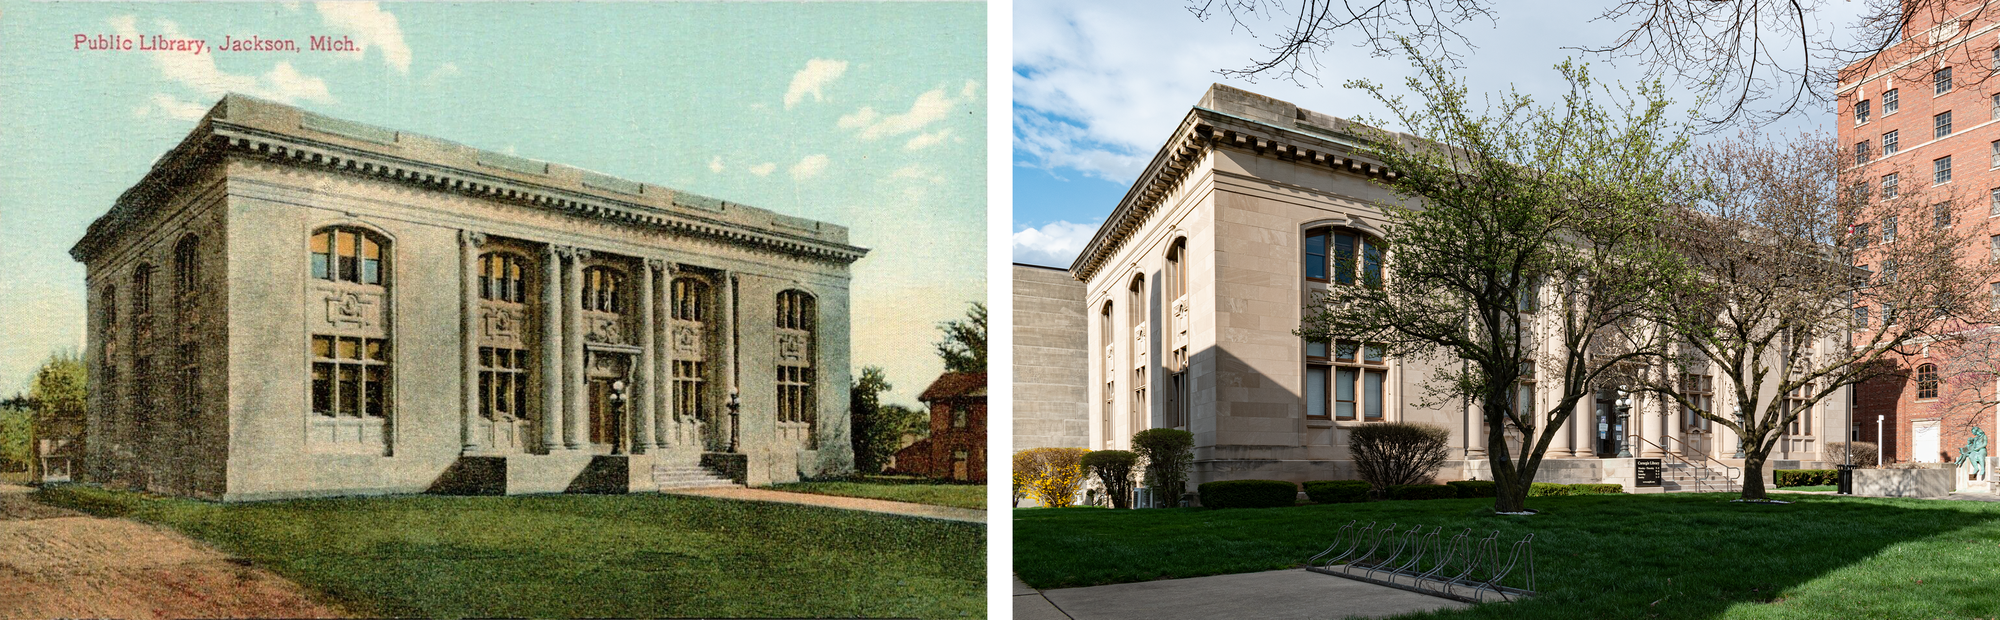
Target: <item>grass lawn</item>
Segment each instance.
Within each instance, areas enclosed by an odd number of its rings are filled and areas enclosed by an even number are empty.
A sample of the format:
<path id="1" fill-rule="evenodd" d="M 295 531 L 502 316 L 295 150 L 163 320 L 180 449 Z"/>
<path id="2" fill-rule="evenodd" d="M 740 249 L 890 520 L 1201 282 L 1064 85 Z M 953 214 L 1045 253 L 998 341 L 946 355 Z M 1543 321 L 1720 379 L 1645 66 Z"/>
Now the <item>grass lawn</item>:
<path id="1" fill-rule="evenodd" d="M 857 479 L 790 483 L 772 485 L 770 489 L 782 491 L 867 498 L 974 509 L 985 509 L 986 485 L 953 484 L 941 483 L 931 479 L 911 476 L 863 476 Z"/>
<path id="2" fill-rule="evenodd" d="M 2000 615 L 2000 503 L 1783 495 L 1788 505 L 1730 503 L 1733 494 L 1678 494 L 1532 497 L 1528 504 L 1544 513 L 1525 517 L 1492 515 L 1490 499 L 1400 501 L 1234 510 L 1174 509 L 1123 511 L 1089 508 L 1015 510 L 1014 567 L 1021 579 L 1040 589 L 1294 568 L 1327 546 L 1334 532 L 1350 520 L 1444 527 L 1449 534 L 1469 527 L 1483 535 L 1497 529 L 1508 543 L 1534 531 L 1540 596 L 1520 602 L 1413 616 L 1425 618 L 1992 618 Z"/>
<path id="3" fill-rule="evenodd" d="M 60 487 L 36 492 L 43 502 L 166 525 L 292 579 L 352 612 L 373 616 L 440 617 L 912 616 L 928 619 L 985 616 L 984 525 L 802 506 L 652 494 L 489 497 L 407 496 L 220 504 L 77 487 Z"/>
<path id="4" fill-rule="evenodd" d="M 1777 487 L 1782 490 L 1793 491 L 1820 492 L 1830 492 L 1838 490 L 1836 485 L 1817 485 L 1815 486 L 1781 487 Z"/>

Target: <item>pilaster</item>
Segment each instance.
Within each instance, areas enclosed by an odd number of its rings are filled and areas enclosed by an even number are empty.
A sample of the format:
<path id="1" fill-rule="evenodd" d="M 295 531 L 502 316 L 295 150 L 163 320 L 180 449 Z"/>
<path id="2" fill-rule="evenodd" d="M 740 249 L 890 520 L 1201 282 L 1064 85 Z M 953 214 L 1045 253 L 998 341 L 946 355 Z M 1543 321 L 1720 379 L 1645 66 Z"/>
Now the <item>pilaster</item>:
<path id="1" fill-rule="evenodd" d="M 585 353 L 582 318 L 583 309 L 582 300 L 583 261 L 589 257 L 589 250 L 570 248 L 565 272 L 563 337 L 566 349 L 565 364 L 566 403 L 562 429 L 565 449 L 576 450 L 582 447 L 582 418 L 588 414 L 585 391 Z"/>
<path id="2" fill-rule="evenodd" d="M 463 454 L 472 454 L 481 450 L 476 424 L 480 415 L 478 332 L 480 300 L 478 287 L 479 279 L 478 269 L 479 247 L 485 240 L 484 234 L 462 229 L 459 234 L 461 249 L 461 337 L 462 401 L 460 437 Z"/>
<path id="3" fill-rule="evenodd" d="M 632 444 L 634 452 L 652 452 L 658 445 L 653 431 L 657 389 L 656 365 L 657 349 L 656 329 L 658 324 L 655 281 L 657 260 L 646 260 L 639 269 L 640 341 L 639 367 L 635 378 L 640 388 L 636 411 L 633 417 L 634 428 Z"/>
<path id="4" fill-rule="evenodd" d="M 563 412 L 567 401 L 564 394 L 563 363 L 564 354 L 562 300 L 563 279 L 562 262 L 570 253 L 569 248 L 552 244 L 544 247 L 544 272 L 541 290 L 542 320 L 542 357 L 540 366 L 544 389 L 542 398 L 543 412 L 540 427 L 543 448 L 552 451 L 560 448 L 560 430 L 563 426 Z"/>

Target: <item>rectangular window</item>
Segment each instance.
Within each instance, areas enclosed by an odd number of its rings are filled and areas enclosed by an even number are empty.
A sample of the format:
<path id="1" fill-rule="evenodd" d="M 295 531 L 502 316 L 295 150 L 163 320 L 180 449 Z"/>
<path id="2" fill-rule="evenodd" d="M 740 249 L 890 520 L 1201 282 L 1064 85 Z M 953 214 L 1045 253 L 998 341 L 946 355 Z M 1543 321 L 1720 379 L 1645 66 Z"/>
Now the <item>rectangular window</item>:
<path id="1" fill-rule="evenodd" d="M 1337 341 L 1335 348 L 1335 360 L 1343 362 L 1353 362 L 1357 360 L 1356 356 L 1359 349 L 1358 343 L 1351 341 Z"/>
<path id="2" fill-rule="evenodd" d="M 1853 323 L 1856 328 L 1864 328 L 1868 326 L 1869 318 L 1869 307 L 1862 306 L 1853 308 Z"/>
<path id="3" fill-rule="evenodd" d="M 1373 286 L 1380 286 L 1382 282 L 1382 249 L 1378 244 L 1363 237 L 1362 242 L 1362 281 L 1364 285 Z"/>
<path id="4" fill-rule="evenodd" d="M 2000 188 L 1995 188 L 1989 191 L 1989 208 L 1991 217 L 2000 217 Z"/>
<path id="5" fill-rule="evenodd" d="M 1889 243 L 1895 241 L 1897 233 L 1897 216 L 1892 215 L 1885 218 L 1883 229 L 1883 243 Z"/>
<path id="6" fill-rule="evenodd" d="M 328 417 L 385 417 L 387 412 L 388 386 L 390 379 L 385 339 L 325 336 L 315 335 L 313 339 L 312 390 L 314 414 Z"/>
<path id="7" fill-rule="evenodd" d="M 1369 370 L 1365 372 L 1364 392 L 1365 402 L 1365 420 L 1373 421 L 1383 419 L 1384 411 L 1383 401 L 1385 392 L 1386 372 L 1381 370 Z"/>
<path id="8" fill-rule="evenodd" d="M 311 237 L 310 244 L 312 278 L 321 280 L 330 279 L 331 258 L 330 235 L 326 234 L 316 234 Z"/>
<path id="9" fill-rule="evenodd" d="M 1949 228 L 1952 224 L 1952 217 L 1949 203 L 1939 203 L 1933 205 L 1934 219 L 1934 226 L 1939 229 Z"/>
<path id="10" fill-rule="evenodd" d="M 1896 321 L 1895 308 L 1894 304 L 1883 304 L 1881 313 L 1884 327 L 1894 325 Z"/>
<path id="11" fill-rule="evenodd" d="M 1895 283 L 1897 275 L 1897 262 L 1893 259 L 1887 259 L 1882 264 L 1882 272 L 1881 277 L 1883 283 Z"/>
<path id="12" fill-rule="evenodd" d="M 952 418 L 952 426 L 955 428 L 966 428 L 969 424 L 969 409 L 965 407 L 949 408 Z"/>
<path id="13" fill-rule="evenodd" d="M 1814 391 L 1813 385 L 1809 383 L 1794 389 L 1788 394 L 1784 404 L 1786 410 L 1794 416 L 1788 430 L 1788 434 L 1809 437 L 1813 435 L 1813 405 L 1810 400 L 1811 396 Z"/>
<path id="14" fill-rule="evenodd" d="M 1933 161 L 1933 168 L 1934 184 L 1941 184 L 1950 182 L 1952 178 L 1951 167 L 1951 157 L 1948 155 Z"/>
<path id="15" fill-rule="evenodd" d="M 1991 118 L 1995 120 L 2000 120 L 2000 94 L 1991 95 L 1991 101 L 1990 105 L 1991 109 Z M 2000 68 L 2000 64 L 1996 64 L 1996 68 Z M 2000 48 L 1996 48 L 1996 51 L 2000 51 Z"/>
<path id="16" fill-rule="evenodd" d="M 1898 193 L 1899 174 L 1893 173 L 1883 176 L 1881 181 L 1882 185 L 1882 195 L 1883 199 L 1893 199 L 1897 197 Z"/>
<path id="17" fill-rule="evenodd" d="M 1334 281 L 1340 284 L 1354 284 L 1356 273 L 1356 266 L 1355 262 L 1357 238 L 1349 233 L 1336 232 L 1333 236 L 1333 245 Z"/>
<path id="18" fill-rule="evenodd" d="M 1310 365 L 1307 370 L 1306 393 L 1306 413 L 1308 417 L 1317 418 L 1324 418 L 1328 417 L 1327 404 L 1327 385 L 1331 367 L 1322 365 Z"/>
<path id="19" fill-rule="evenodd" d="M 1354 420 L 1356 413 L 1356 384 L 1358 369 L 1342 367 L 1336 369 L 1335 382 L 1335 409 L 1336 419 L 1343 420 Z"/>
<path id="20" fill-rule="evenodd" d="M 1882 134 L 1882 153 L 1885 157 L 1899 152 L 1899 131 L 1893 130 Z"/>
<path id="21" fill-rule="evenodd" d="M 481 411 L 490 420 L 504 420 L 526 417 L 527 350 L 492 347 L 480 347 L 480 377 Z"/>
<path id="22" fill-rule="evenodd" d="M 1935 72 L 1933 76 L 1934 86 L 1934 94 L 1941 95 L 1952 91 L 1952 67 L 1945 67 Z"/>
<path id="23" fill-rule="evenodd" d="M 1855 144 L 1855 165 L 1867 164 L 1871 160 L 1870 153 L 1870 141 L 1864 140 Z"/>
<path id="24" fill-rule="evenodd" d="M 1862 100 L 1854 103 L 1854 117 L 1856 125 L 1868 123 L 1870 121 L 1871 101 L 1867 100 Z"/>
<path id="25" fill-rule="evenodd" d="M 1897 112 L 1899 108 L 1899 92 L 1896 88 L 1885 91 L 1882 95 L 1882 114 L 1887 115 L 1892 114 Z"/>
<path id="26" fill-rule="evenodd" d="M 1993 283 L 1991 286 L 1991 302 L 1993 310 L 2000 310 L 2000 283 Z"/>
<path id="27" fill-rule="evenodd" d="M 1990 167 L 2000 168 L 2000 139 L 1990 143 Z"/>
<path id="28" fill-rule="evenodd" d="M 1852 236 L 1852 244 L 1856 250 L 1868 247 L 1871 240 L 1869 226 L 1865 224 L 1856 224 Z"/>
<path id="29" fill-rule="evenodd" d="M 1953 132 L 1952 115 L 1952 111 L 1946 111 L 1934 116 L 1933 120 L 1934 138 L 1943 138 L 1948 136 Z"/>
<path id="30" fill-rule="evenodd" d="M 684 421 L 707 421 L 709 417 L 705 407 L 705 400 L 702 396 L 705 382 L 704 361 L 673 360 L 673 419 Z"/>
<path id="31" fill-rule="evenodd" d="M 1323 281 L 1327 279 L 1326 238 L 1324 234 L 1313 234 L 1306 238 L 1305 262 L 1304 266 L 1306 277 L 1310 279 Z"/>
<path id="32" fill-rule="evenodd" d="M 1990 237 L 1989 261 L 1993 262 L 2000 263 L 2000 235 L 1994 235 Z"/>
<path id="33" fill-rule="evenodd" d="M 1701 414 L 1713 411 L 1713 378 L 1705 374 L 1681 373 L 1680 378 L 1680 391 L 1693 406 L 1685 409 L 1683 418 L 1684 428 L 1690 431 L 1705 432 L 1709 429 L 1709 420 Z"/>

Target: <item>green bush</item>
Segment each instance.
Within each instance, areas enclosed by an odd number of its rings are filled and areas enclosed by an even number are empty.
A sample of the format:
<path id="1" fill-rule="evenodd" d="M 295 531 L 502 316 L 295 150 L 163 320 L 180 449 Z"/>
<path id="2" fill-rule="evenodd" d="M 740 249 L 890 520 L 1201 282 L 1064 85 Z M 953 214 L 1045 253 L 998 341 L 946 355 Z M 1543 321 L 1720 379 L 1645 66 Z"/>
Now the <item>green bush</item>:
<path id="1" fill-rule="evenodd" d="M 1199 490 L 1201 503 L 1204 507 L 1216 509 L 1231 508 L 1255 508 L 1286 507 L 1296 505 L 1297 485 L 1291 482 L 1259 479 L 1218 481 L 1201 484 Z"/>
<path id="2" fill-rule="evenodd" d="M 1573 490 L 1570 485 L 1555 483 L 1544 483 L 1539 482 L 1531 484 L 1528 494 L 1531 497 L 1560 496 L 1573 495 Z"/>
<path id="3" fill-rule="evenodd" d="M 1570 485 L 1572 495 L 1617 494 L 1623 494 L 1622 484 L 1611 483 L 1613 484 L 1574 484 Z"/>
<path id="4" fill-rule="evenodd" d="M 1390 499 L 1401 500 L 1451 499 L 1458 497 L 1458 491 L 1454 486 L 1438 484 L 1418 484 L 1416 485 L 1396 485 L 1389 488 Z"/>
<path id="5" fill-rule="evenodd" d="M 1775 486 L 1780 487 L 1829 486 L 1838 484 L 1837 470 L 1824 469 L 1796 470 L 1780 469 L 1774 471 Z"/>
<path id="6" fill-rule="evenodd" d="M 1451 481 L 1446 483 L 1457 491 L 1457 498 L 1495 498 L 1498 490 L 1494 481 L 1470 480 L 1468 481 Z"/>
<path id="7" fill-rule="evenodd" d="M 1450 453 L 1450 432 L 1443 427 L 1420 423 L 1387 422 L 1371 424 L 1355 428 L 1349 432 L 1349 449 L 1359 478 L 1368 481 L 1380 496 L 1387 497 L 1389 487 L 1400 485 L 1430 484 Z"/>
<path id="8" fill-rule="evenodd" d="M 1321 481 L 1307 481 L 1303 486 L 1308 498 L 1315 503 L 1349 503 L 1365 501 L 1371 486 L 1364 480 L 1323 480 Z"/>
<path id="9" fill-rule="evenodd" d="M 1079 463 L 1098 477 L 1112 501 L 1112 507 L 1116 509 L 1130 509 L 1133 481 L 1133 469 L 1139 458 L 1138 453 L 1116 450 L 1102 450 L 1086 453 Z"/>
<path id="10" fill-rule="evenodd" d="M 1153 499 L 1157 507 L 1177 507 L 1184 492 L 1193 457 L 1193 434 L 1187 431 L 1167 428 L 1154 428 L 1135 433 L 1132 438 L 1133 449 L 1145 460 L 1144 485 L 1153 490 Z"/>

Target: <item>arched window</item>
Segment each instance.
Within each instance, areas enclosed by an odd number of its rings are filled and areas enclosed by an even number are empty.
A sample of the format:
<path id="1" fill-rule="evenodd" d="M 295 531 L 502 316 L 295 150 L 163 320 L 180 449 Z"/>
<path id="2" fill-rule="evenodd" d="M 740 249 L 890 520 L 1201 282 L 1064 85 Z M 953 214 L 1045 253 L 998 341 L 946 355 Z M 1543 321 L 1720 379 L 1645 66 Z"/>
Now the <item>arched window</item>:
<path id="1" fill-rule="evenodd" d="M 1178 299 L 1187 294 L 1187 279 L 1184 262 L 1186 247 L 1185 238 L 1176 240 L 1166 253 L 1166 276 L 1165 281 L 1167 286 L 1165 299 L 1170 300 Z"/>
<path id="2" fill-rule="evenodd" d="M 198 256 L 199 242 L 195 235 L 189 234 L 183 236 L 177 243 L 174 249 L 175 293 L 177 299 L 188 297 L 195 291 L 198 279 Z"/>
<path id="3" fill-rule="evenodd" d="M 583 305 L 585 310 L 612 313 L 622 313 L 624 275 L 609 267 L 596 266 L 585 269 L 583 273 Z"/>
<path id="4" fill-rule="evenodd" d="M 1383 247 L 1379 240 L 1358 232 L 1341 228 L 1323 228 L 1308 231 L 1304 245 L 1304 273 L 1308 280 L 1341 284 L 1360 283 L 1378 287 L 1382 280 Z"/>
<path id="5" fill-rule="evenodd" d="M 1130 415 L 1134 432 L 1147 427 L 1149 421 L 1149 405 L 1146 395 L 1148 378 L 1146 312 L 1144 275 L 1133 277 L 1128 289 L 1128 324 L 1131 330 L 1131 348 L 1132 398 Z"/>
<path id="6" fill-rule="evenodd" d="M 135 321 L 149 317 L 151 310 L 151 280 L 154 269 L 151 264 L 141 264 L 134 270 L 132 281 L 131 315 Z"/>
<path id="7" fill-rule="evenodd" d="M 527 260 L 519 255 L 506 252 L 493 252 L 484 254 L 480 257 L 479 296 L 485 300 L 518 303 L 525 303 L 524 268 Z"/>
<path id="8" fill-rule="evenodd" d="M 334 227 L 319 230 L 311 238 L 309 244 L 313 279 L 371 285 L 382 285 L 384 272 L 384 242 L 372 233 L 358 228 Z"/>
<path id="9" fill-rule="evenodd" d="M 1928 363 L 1917 366 L 1917 399 L 1932 399 L 1938 397 L 1939 387 L 1939 381 L 1937 375 L 1937 367 L 1933 364 Z"/>
<path id="10" fill-rule="evenodd" d="M 816 412 L 813 395 L 815 380 L 813 364 L 813 339 L 816 322 L 816 307 L 814 298 L 804 291 L 789 290 L 779 293 L 776 299 L 775 321 L 779 336 L 777 379 L 778 401 L 778 421 L 811 424 L 816 423 Z"/>
<path id="11" fill-rule="evenodd" d="M 1179 238 L 1170 246 L 1166 256 L 1166 312 L 1171 316 L 1166 322 L 1168 329 L 1163 341 L 1168 343 L 1170 356 L 1166 363 L 1167 387 L 1164 396 L 1164 426 L 1168 428 L 1185 428 L 1188 424 L 1189 388 L 1187 372 L 1188 361 L 1187 340 L 1187 303 L 1182 299 L 1188 294 L 1185 238 Z"/>
<path id="12" fill-rule="evenodd" d="M 673 387 L 672 391 L 674 419 L 708 421 L 709 417 L 706 378 L 707 339 L 705 332 L 712 297 L 710 284 L 700 278 L 681 276 L 673 279 L 670 286 L 669 313 L 672 320 L 691 324 L 676 328 L 691 330 L 695 340 L 694 351 L 676 350 L 672 362 Z"/>
<path id="13" fill-rule="evenodd" d="M 1101 423 L 1103 442 L 1106 447 L 1113 445 L 1113 432 L 1111 417 L 1115 401 L 1115 353 L 1118 337 L 1114 328 L 1112 302 L 1107 301 L 1102 305 L 1099 324 L 1099 330 L 1102 340 L 1101 373 L 1103 384 L 1101 415 Z"/>

